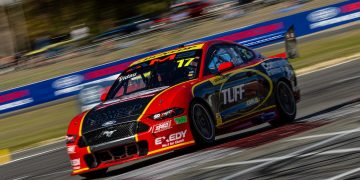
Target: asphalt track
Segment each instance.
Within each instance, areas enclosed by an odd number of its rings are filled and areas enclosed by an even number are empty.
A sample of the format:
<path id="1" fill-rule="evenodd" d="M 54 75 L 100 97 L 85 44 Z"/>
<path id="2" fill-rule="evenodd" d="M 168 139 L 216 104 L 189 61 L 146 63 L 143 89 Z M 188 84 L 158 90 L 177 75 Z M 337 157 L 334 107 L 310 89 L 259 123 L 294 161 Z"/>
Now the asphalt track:
<path id="1" fill-rule="evenodd" d="M 145 161 L 135 163 L 125 166 L 119 166 L 111 168 L 106 179 L 224 179 L 333 179 L 360 179 L 360 92 L 360 59 L 298 77 L 300 87 L 302 91 L 302 100 L 298 105 L 298 117 L 296 122 L 279 128 L 272 128 L 267 125 L 259 126 L 233 135 L 220 138 L 214 146 L 204 149 L 192 147 L 184 150 L 171 153 Z M 18 159 L 15 153 L 15 162 L 0 166 L 0 179 L 82 179 L 78 176 L 74 177 L 69 176 L 70 172 L 70 165 L 65 149 L 57 144 L 20 154 L 22 159 Z"/>

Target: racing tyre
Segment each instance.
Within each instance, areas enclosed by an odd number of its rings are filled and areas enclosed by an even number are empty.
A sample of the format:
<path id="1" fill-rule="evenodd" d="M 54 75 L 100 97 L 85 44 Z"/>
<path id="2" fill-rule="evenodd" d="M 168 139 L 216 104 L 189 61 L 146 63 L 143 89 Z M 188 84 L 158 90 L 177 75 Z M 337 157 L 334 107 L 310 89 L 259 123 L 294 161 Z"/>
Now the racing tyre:
<path id="1" fill-rule="evenodd" d="M 275 120 L 270 122 L 271 125 L 277 127 L 288 123 L 293 122 L 296 116 L 296 101 L 293 92 L 291 88 L 286 82 L 282 81 L 281 81 L 277 83 L 275 95 L 276 102 L 276 106 L 279 114 L 279 118 Z"/>
<path id="2" fill-rule="evenodd" d="M 97 171 L 92 171 L 87 173 L 81 174 L 78 175 L 87 179 L 93 179 L 103 177 L 105 176 L 108 169 L 109 168 L 103 168 L 105 169 L 95 170 Z"/>
<path id="3" fill-rule="evenodd" d="M 212 144 L 215 140 L 215 127 L 213 119 L 208 109 L 203 104 L 196 102 L 191 105 L 190 110 L 190 116 L 191 120 L 190 123 L 192 131 L 195 141 L 197 145 L 208 145 Z"/>

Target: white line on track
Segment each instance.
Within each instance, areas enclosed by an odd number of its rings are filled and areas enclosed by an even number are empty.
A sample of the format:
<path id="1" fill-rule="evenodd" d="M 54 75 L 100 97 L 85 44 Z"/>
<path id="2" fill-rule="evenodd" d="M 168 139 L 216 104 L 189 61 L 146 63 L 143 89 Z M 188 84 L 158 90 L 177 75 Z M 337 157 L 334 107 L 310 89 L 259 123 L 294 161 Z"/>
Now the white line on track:
<path id="1" fill-rule="evenodd" d="M 313 152 L 305 154 L 298 156 L 283 156 L 268 158 L 259 159 L 244 161 L 237 162 L 224 164 L 216 165 L 203 168 L 201 169 L 214 169 L 228 167 L 242 165 L 252 164 L 261 163 L 265 162 L 282 160 L 294 157 L 301 157 L 317 156 L 326 155 L 337 154 L 354 152 L 358 152 L 360 151 L 360 147 L 356 147 L 358 148 L 352 148 L 342 149 L 332 150 L 321 152 Z"/>
<path id="2" fill-rule="evenodd" d="M 355 76 L 346 78 L 340 80 L 334 81 L 334 84 L 345 82 L 351 80 L 352 80 L 360 78 L 360 75 L 357 75 L 359 76 Z"/>
<path id="3" fill-rule="evenodd" d="M 299 77 L 314 73 L 320 71 L 331 68 L 345 64 L 351 62 L 359 60 L 359 57 L 353 57 L 355 58 L 346 61 L 335 64 L 325 67 L 317 69 L 310 71 L 297 75 L 297 77 Z"/>
<path id="4" fill-rule="evenodd" d="M 21 176 L 23 177 L 19 177 L 11 180 L 23 180 L 29 177 L 27 176 Z"/>
<path id="5" fill-rule="evenodd" d="M 351 174 L 353 174 L 360 171 L 360 168 L 356 168 L 351 170 L 338 175 L 327 179 L 328 180 L 335 180 L 342 179 L 342 178 Z"/>
<path id="6" fill-rule="evenodd" d="M 220 159 L 243 152 L 243 151 L 237 148 L 226 148 L 224 149 L 213 149 L 205 151 L 196 152 L 167 160 L 143 168 L 137 169 L 133 171 L 109 178 L 108 180 L 127 179 L 163 179 L 167 177 L 184 171 L 188 169 L 194 168 L 203 164 Z"/>
<path id="7" fill-rule="evenodd" d="M 294 157 L 292 156 L 300 156 L 301 154 L 302 153 L 312 149 L 323 145 L 341 138 L 350 134 L 354 132 L 349 132 L 347 133 L 343 133 L 325 140 L 318 142 L 306 147 L 284 156 Z M 228 176 L 226 176 L 223 178 L 221 178 L 221 180 L 225 180 L 238 179 L 239 176 L 249 173 L 254 171 L 272 164 L 278 161 L 279 160 L 272 160 L 274 161 L 269 161 L 252 167 L 235 173 Z M 353 129 L 357 132 L 360 128 L 355 128 L 357 129 Z"/>

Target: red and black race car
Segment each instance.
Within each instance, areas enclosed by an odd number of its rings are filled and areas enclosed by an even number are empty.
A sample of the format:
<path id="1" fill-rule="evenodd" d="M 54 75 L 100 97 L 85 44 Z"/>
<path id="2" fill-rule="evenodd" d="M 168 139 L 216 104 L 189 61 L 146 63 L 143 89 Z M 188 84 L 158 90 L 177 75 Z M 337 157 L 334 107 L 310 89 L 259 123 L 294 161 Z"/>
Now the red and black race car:
<path id="1" fill-rule="evenodd" d="M 276 126 L 293 121 L 296 114 L 296 104 L 300 98 L 296 77 L 292 67 L 286 58 L 266 58 L 259 53 L 241 45 L 235 43 L 223 41 L 210 41 L 202 43 L 192 44 L 141 59 L 134 62 L 118 77 L 108 92 L 102 96 L 102 103 L 92 109 L 77 116 L 71 121 L 67 133 L 67 147 L 73 170 L 71 175 L 96 176 L 105 173 L 108 167 L 182 148 L 193 145 L 207 145 L 213 143 L 216 135 L 232 132 L 267 122 Z"/>

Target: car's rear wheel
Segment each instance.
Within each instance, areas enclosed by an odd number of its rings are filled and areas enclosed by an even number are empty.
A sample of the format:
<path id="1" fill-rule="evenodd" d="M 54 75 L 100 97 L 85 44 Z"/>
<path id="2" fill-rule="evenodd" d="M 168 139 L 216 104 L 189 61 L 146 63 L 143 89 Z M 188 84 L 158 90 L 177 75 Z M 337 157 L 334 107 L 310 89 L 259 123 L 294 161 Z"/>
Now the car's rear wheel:
<path id="1" fill-rule="evenodd" d="M 191 105 L 190 110 L 190 114 L 191 122 L 190 120 L 192 132 L 197 145 L 208 145 L 214 142 L 215 140 L 215 127 L 214 122 L 209 110 L 203 104 L 196 102 Z"/>
<path id="2" fill-rule="evenodd" d="M 276 106 L 279 114 L 279 118 L 276 120 L 270 122 L 270 124 L 274 126 L 278 126 L 293 122 L 296 116 L 296 101 L 293 92 L 291 88 L 286 82 L 282 81 L 281 81 L 277 83 L 275 95 L 276 102 Z"/>
<path id="3" fill-rule="evenodd" d="M 98 170 L 94 171 L 93 171 L 86 173 L 81 174 L 78 176 L 84 177 L 88 179 L 91 179 L 103 177 L 105 176 L 108 169 L 109 168 L 105 168 L 103 169 Z"/>

